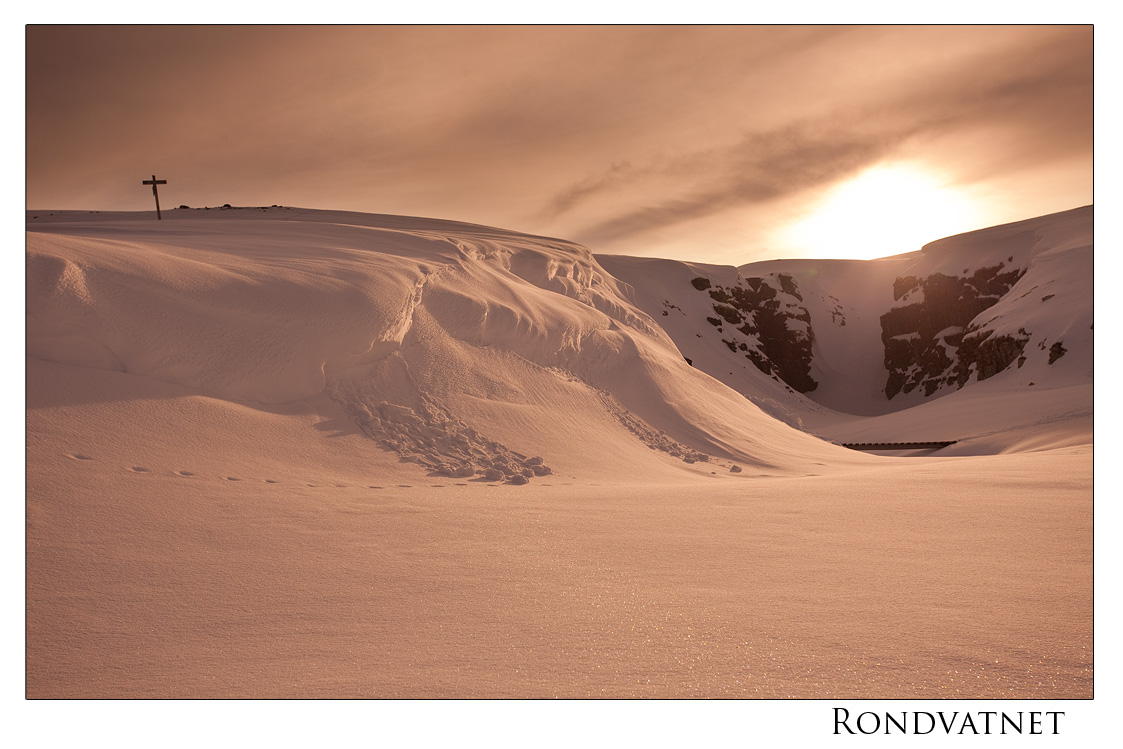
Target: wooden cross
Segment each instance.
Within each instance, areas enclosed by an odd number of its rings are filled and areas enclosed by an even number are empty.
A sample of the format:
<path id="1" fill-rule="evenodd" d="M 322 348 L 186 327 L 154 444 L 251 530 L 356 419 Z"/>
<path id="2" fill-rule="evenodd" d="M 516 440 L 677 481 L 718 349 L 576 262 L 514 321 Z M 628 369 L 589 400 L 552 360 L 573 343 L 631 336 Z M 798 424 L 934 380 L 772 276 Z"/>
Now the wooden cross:
<path id="1" fill-rule="evenodd" d="M 158 220 L 162 220 L 159 203 L 157 185 L 166 184 L 166 180 L 157 180 L 153 173 L 151 180 L 144 180 L 141 184 L 148 185 L 152 185 L 152 190 L 155 200 Z"/>

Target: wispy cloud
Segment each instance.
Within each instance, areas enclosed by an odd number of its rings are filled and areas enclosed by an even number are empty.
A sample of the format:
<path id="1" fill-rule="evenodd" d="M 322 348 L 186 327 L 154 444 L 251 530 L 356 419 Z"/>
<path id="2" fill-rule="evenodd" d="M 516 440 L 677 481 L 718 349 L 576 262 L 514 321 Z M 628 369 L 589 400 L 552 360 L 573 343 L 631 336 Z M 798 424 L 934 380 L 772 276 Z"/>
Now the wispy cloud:
<path id="1" fill-rule="evenodd" d="M 145 205 L 136 174 L 169 174 L 169 199 L 190 204 L 260 202 L 440 216 L 574 238 L 611 252 L 611 242 L 690 222 L 698 246 L 712 247 L 717 236 L 768 236 L 786 214 L 766 209 L 782 200 L 794 210 L 832 184 L 882 159 L 914 158 L 941 165 L 960 182 L 1014 185 L 1017 192 L 1051 195 L 1060 181 L 1073 186 L 1090 167 L 1092 144 L 1092 32 L 1089 26 L 573 27 L 31 27 L 27 35 L 27 201 L 38 207 L 134 209 Z M 1066 209 L 1071 189 L 1046 208 Z M 1028 180 L 1024 192 L 1010 176 L 1017 172 Z"/>
<path id="2" fill-rule="evenodd" d="M 704 186 L 669 199 L 658 199 L 579 230 L 579 240 L 587 242 L 608 242 L 715 214 L 733 207 L 765 203 L 821 185 L 829 184 L 870 164 L 887 154 L 898 139 L 834 131 L 822 131 L 817 128 L 791 126 L 770 132 L 749 134 L 733 147 L 717 153 L 709 152 L 676 160 L 675 168 L 679 171 L 686 162 L 695 164 L 692 183 L 702 182 Z M 580 201 L 594 200 L 597 194 L 630 178 L 634 184 L 649 179 L 660 172 L 656 165 L 624 172 L 615 170 L 574 186 L 551 201 L 551 207 L 576 208 Z"/>
<path id="3" fill-rule="evenodd" d="M 573 233 L 580 241 L 603 245 L 738 208 L 752 208 L 832 185 L 882 161 L 900 156 L 913 143 L 994 131 L 1002 138 L 986 151 L 945 154 L 963 174 L 978 178 L 999 169 L 1007 170 L 1091 149 L 1092 60 L 1088 47 L 1058 44 L 1056 39 L 1046 39 L 1037 44 L 961 61 L 943 77 L 918 80 L 915 86 L 886 96 L 844 104 L 829 116 L 792 123 L 773 129 L 746 133 L 740 140 L 722 149 L 707 149 L 649 159 L 619 162 L 574 183 L 547 199 L 541 215 L 552 219 L 579 215 L 583 209 L 597 203 L 617 206 L 613 214 L 579 226 Z M 928 158 L 939 158 L 941 154 L 933 149 Z"/>

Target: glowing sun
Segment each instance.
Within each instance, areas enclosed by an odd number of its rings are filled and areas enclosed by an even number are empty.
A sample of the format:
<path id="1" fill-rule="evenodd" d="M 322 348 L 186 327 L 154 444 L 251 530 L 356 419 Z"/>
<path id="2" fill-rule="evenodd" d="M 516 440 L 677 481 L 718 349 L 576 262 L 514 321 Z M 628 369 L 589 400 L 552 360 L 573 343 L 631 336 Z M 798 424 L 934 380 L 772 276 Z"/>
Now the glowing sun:
<path id="1" fill-rule="evenodd" d="M 821 202 L 800 220 L 783 231 L 782 242 L 792 251 L 806 257 L 869 259 L 918 250 L 924 243 L 977 228 L 978 211 L 969 196 L 927 171 L 903 165 L 874 167 L 829 190 Z"/>

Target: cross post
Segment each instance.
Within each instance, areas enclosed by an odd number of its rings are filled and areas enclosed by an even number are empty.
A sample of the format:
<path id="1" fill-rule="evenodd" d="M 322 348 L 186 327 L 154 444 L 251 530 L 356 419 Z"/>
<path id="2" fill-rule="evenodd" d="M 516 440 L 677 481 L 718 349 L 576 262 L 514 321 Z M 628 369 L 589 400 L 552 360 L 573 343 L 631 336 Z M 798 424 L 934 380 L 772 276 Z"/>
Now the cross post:
<path id="1" fill-rule="evenodd" d="M 153 173 L 151 180 L 146 180 L 142 181 L 142 185 L 152 185 L 152 190 L 155 200 L 158 220 L 162 219 L 159 202 L 157 187 L 157 185 L 166 184 L 166 180 L 157 180 Z"/>

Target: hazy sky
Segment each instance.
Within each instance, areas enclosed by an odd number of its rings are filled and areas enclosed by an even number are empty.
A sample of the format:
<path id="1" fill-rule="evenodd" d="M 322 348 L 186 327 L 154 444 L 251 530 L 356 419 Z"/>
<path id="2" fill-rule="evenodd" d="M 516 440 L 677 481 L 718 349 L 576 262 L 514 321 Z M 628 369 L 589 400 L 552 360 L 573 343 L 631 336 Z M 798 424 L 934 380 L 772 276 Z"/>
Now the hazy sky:
<path id="1" fill-rule="evenodd" d="M 730 26 L 342 27 L 29 27 L 27 31 L 27 207 L 35 209 L 152 210 L 151 190 L 139 183 L 153 173 L 169 182 L 161 191 L 161 206 L 284 205 L 456 219 L 572 239 L 601 252 L 674 257 L 733 264 L 788 255 L 864 256 L 906 251 L 953 233 L 1092 203 L 1093 37 L 1091 26 L 969 27 Z"/>

